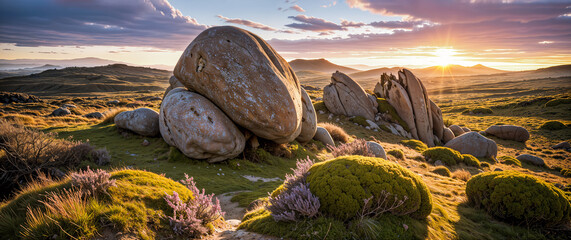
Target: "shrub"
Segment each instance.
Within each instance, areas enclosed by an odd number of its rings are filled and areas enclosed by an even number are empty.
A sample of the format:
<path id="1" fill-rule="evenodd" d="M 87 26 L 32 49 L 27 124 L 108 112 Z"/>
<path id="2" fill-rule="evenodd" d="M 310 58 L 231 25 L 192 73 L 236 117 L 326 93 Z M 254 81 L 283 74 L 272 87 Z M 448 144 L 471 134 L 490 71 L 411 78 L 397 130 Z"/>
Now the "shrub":
<path id="1" fill-rule="evenodd" d="M 479 168 L 481 164 L 479 160 L 475 157 L 469 154 L 462 154 L 462 162 L 468 166 L 478 167 Z"/>
<path id="2" fill-rule="evenodd" d="M 357 139 L 353 141 L 352 142 L 343 144 L 336 147 L 332 146 L 328 146 L 333 156 L 336 157 L 350 155 L 357 155 L 364 156 L 373 157 L 374 155 L 369 149 L 367 142 L 363 139 Z"/>
<path id="3" fill-rule="evenodd" d="M 515 165 L 520 167 L 522 166 L 521 162 L 517 159 L 513 157 L 509 156 L 502 156 L 497 159 L 502 163 L 508 165 Z"/>
<path id="4" fill-rule="evenodd" d="M 0 121 L 0 149 L 6 152 L 0 158 L 0 170 L 3 174 L 0 175 L 0 185 L 7 194 L 13 187 L 32 179 L 40 172 L 47 173 L 55 177 L 62 177 L 66 174 L 62 170 L 77 166 L 83 160 L 89 159 L 89 154 L 95 148 L 87 143 L 57 139 L 55 133 L 46 133 L 12 125 L 4 121 Z"/>
<path id="5" fill-rule="evenodd" d="M 402 150 L 398 149 L 393 149 L 389 151 L 388 150 L 387 154 L 391 155 L 398 159 L 404 159 L 404 152 Z"/>
<path id="6" fill-rule="evenodd" d="M 467 181 L 471 178 L 471 174 L 470 172 L 466 170 L 460 169 L 461 170 L 457 170 L 452 173 L 452 177 L 455 179 L 458 179 L 463 181 Z"/>
<path id="7" fill-rule="evenodd" d="M 567 168 L 563 169 L 561 169 L 560 174 L 565 177 L 571 177 L 571 169 Z"/>
<path id="8" fill-rule="evenodd" d="M 372 201 L 377 201 L 383 190 L 400 198 L 408 197 L 407 201 L 399 207 L 390 212 L 396 215 L 408 215 L 418 218 L 424 218 L 430 214 L 432 207 L 432 197 L 426 185 L 419 176 L 407 169 L 395 163 L 389 162 L 379 158 L 356 156 L 343 156 L 324 162 L 314 164 L 309 171 L 310 173 L 307 179 L 311 192 L 320 198 L 321 205 L 320 212 L 339 219 L 346 220 L 356 217 L 364 205 L 364 200 L 373 196 Z M 390 200 L 388 204 L 392 204 L 395 200 Z"/>
<path id="9" fill-rule="evenodd" d="M 550 226 L 567 223 L 571 220 L 571 203 L 563 191 L 544 181 L 536 177 L 515 171 L 501 171 L 497 172 L 488 172 L 476 175 L 467 182 L 466 193 L 469 201 L 473 206 L 480 207 L 487 211 L 491 215 L 501 220 L 518 224 L 524 223 L 528 225 Z"/>
<path id="10" fill-rule="evenodd" d="M 489 168 L 490 166 L 491 165 L 487 162 L 481 162 L 480 165 L 481 168 Z"/>
<path id="11" fill-rule="evenodd" d="M 72 186 L 79 187 L 80 191 L 92 196 L 97 196 L 101 194 L 108 194 L 107 189 L 112 186 L 116 186 L 116 180 L 110 180 L 111 173 L 110 175 L 106 170 L 98 169 L 95 171 L 91 170 L 88 166 L 87 170 L 71 173 L 70 177 Z"/>
<path id="12" fill-rule="evenodd" d="M 422 152 L 429 148 L 428 147 L 425 143 L 424 143 L 421 141 L 413 139 L 409 139 L 411 140 L 403 140 L 399 142 L 404 145 L 413 149 L 418 152 Z"/>
<path id="13" fill-rule="evenodd" d="M 434 162 L 438 160 L 442 161 L 445 165 L 450 166 L 456 165 L 457 163 L 462 161 L 464 158 L 461 153 L 455 150 L 445 147 L 434 147 L 426 150 L 422 152 L 422 154 L 428 161 L 433 163 Z"/>
<path id="14" fill-rule="evenodd" d="M 492 109 L 488 108 L 477 108 L 473 109 L 464 110 L 462 113 L 463 114 L 491 114 L 493 113 Z"/>
<path id="15" fill-rule="evenodd" d="M 197 237 L 209 233 L 208 225 L 223 217 L 224 213 L 221 209 L 219 201 L 216 197 L 216 203 L 211 202 L 214 194 L 209 195 L 205 194 L 205 189 L 202 189 L 202 192 L 198 189 L 192 177 L 189 178 L 187 174 L 185 174 L 185 179 L 180 182 L 193 192 L 192 193 L 194 197 L 187 202 L 183 202 L 176 191 L 174 192 L 172 196 L 167 194 L 164 199 L 173 210 L 173 216 L 168 216 L 170 224 L 176 234 Z"/>
<path id="16" fill-rule="evenodd" d="M 553 99 L 545 103 L 545 107 L 553 107 L 562 104 L 571 104 L 571 99 L 567 98 L 562 98 L 564 99 Z"/>
<path id="17" fill-rule="evenodd" d="M 451 173 L 449 169 L 447 167 L 443 166 L 439 166 L 432 170 L 432 172 L 442 176 L 449 177 L 451 177 Z"/>
<path id="18" fill-rule="evenodd" d="M 357 124 L 365 127 L 366 127 L 371 125 L 365 120 L 368 120 L 364 117 L 360 116 L 356 116 L 352 118 L 351 117 L 350 121 Z"/>
<path id="19" fill-rule="evenodd" d="M 344 129 L 332 123 L 321 123 L 318 125 L 326 129 L 330 134 L 335 142 L 339 142 L 346 143 L 350 140 L 350 136 L 346 133 Z"/>
<path id="20" fill-rule="evenodd" d="M 109 164 L 111 159 L 111 156 L 105 146 L 104 148 L 102 148 L 91 151 L 91 160 L 98 165 L 102 166 L 105 165 Z"/>
<path id="21" fill-rule="evenodd" d="M 382 98 L 377 98 L 378 108 L 378 112 L 382 113 L 386 113 L 389 114 L 394 122 L 397 123 L 403 127 L 406 131 L 410 131 L 410 129 L 408 125 L 398 114 L 395 109 L 386 99 Z"/>
<path id="22" fill-rule="evenodd" d="M 566 125 L 558 121 L 548 121 L 544 123 L 540 126 L 540 129 L 549 130 L 556 130 L 565 129 L 566 127 Z"/>

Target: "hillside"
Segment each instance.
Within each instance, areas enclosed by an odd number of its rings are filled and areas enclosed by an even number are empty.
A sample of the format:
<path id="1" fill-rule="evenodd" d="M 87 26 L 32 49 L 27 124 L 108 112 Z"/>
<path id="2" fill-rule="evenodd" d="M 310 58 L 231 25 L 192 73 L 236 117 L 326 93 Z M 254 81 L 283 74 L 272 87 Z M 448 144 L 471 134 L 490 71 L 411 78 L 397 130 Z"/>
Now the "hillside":
<path id="1" fill-rule="evenodd" d="M 57 70 L 49 70 L 36 74 L 19 77 L 12 77 L 0 79 L 0 88 L 5 91 L 16 92 L 21 92 L 44 96 L 55 96 L 63 94 L 68 95 L 100 95 L 108 92 L 137 91 L 163 91 L 168 85 L 168 79 L 171 74 L 169 71 L 140 67 L 136 67 L 118 64 L 96 67 L 73 67 Z"/>
<path id="2" fill-rule="evenodd" d="M 327 73 L 331 73 L 336 71 L 340 71 L 348 74 L 349 73 L 358 72 L 359 70 L 347 67 L 342 66 L 332 63 L 325 59 L 321 58 L 322 59 L 312 59 L 308 60 L 304 59 L 296 59 L 289 62 L 290 66 L 296 71 L 304 71 L 308 70 L 313 71 L 317 71 Z"/>

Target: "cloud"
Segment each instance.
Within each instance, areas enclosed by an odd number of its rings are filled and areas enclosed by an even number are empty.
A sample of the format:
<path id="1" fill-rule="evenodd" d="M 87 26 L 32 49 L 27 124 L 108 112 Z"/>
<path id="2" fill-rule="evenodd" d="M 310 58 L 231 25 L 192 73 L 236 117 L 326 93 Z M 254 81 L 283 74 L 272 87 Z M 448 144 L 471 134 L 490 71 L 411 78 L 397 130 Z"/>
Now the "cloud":
<path id="1" fill-rule="evenodd" d="M 263 24 L 247 20 L 241 19 L 232 19 L 224 17 L 225 16 L 218 15 L 217 17 L 223 20 L 228 23 L 232 23 L 246 26 L 262 30 L 269 31 L 277 31 L 277 29 L 271 27 Z"/>
<path id="2" fill-rule="evenodd" d="M 360 22 L 350 21 L 343 19 L 342 18 L 341 25 L 343 27 L 361 27 L 367 25 L 364 23 Z"/>
<path id="3" fill-rule="evenodd" d="M 337 1 L 333 1 L 331 4 L 325 5 L 321 5 L 322 8 L 327 8 L 332 7 L 336 5 Z"/>
<path id="4" fill-rule="evenodd" d="M 310 17 L 303 15 L 298 15 L 288 17 L 302 23 L 293 23 L 285 25 L 288 27 L 311 31 L 320 32 L 335 30 L 345 30 L 342 26 L 332 22 L 319 18 L 314 17 Z"/>
<path id="5" fill-rule="evenodd" d="M 298 12 L 305 12 L 305 10 L 299 6 L 297 5 L 293 5 L 295 6 L 292 6 L 289 8 L 288 9 L 294 10 Z"/>
<path id="6" fill-rule="evenodd" d="M 394 29 L 413 29 L 415 26 L 420 25 L 424 23 L 423 21 L 380 21 L 376 22 L 372 22 L 368 25 L 379 28 Z"/>
<path id="7" fill-rule="evenodd" d="M 182 49 L 199 33 L 208 27 L 200 24 L 194 19 L 184 15 L 166 0 L 126 0 L 120 1 L 98 0 L 81 1 L 65 0 L 46 0 L 40 1 L 22 0 L 20 1 L 3 1 L 0 11 L 0 43 L 14 43 L 18 46 L 82 46 L 101 45 L 124 46 L 147 46 L 172 49 Z"/>

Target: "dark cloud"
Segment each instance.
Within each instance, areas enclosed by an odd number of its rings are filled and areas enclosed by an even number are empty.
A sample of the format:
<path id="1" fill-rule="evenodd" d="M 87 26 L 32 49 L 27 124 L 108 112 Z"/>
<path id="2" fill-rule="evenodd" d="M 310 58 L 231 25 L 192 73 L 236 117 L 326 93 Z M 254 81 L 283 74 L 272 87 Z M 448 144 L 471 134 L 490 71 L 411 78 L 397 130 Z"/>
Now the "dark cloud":
<path id="1" fill-rule="evenodd" d="M 218 15 L 217 17 L 223 20 L 227 23 L 232 23 L 246 26 L 262 30 L 269 31 L 276 31 L 278 30 L 274 28 L 266 25 L 248 20 L 240 19 L 232 19 L 224 17 L 225 16 Z"/>
<path id="2" fill-rule="evenodd" d="M 16 1 L 3 1 L 0 10 L 0 43 L 14 43 L 18 46 L 73 46 L 80 45 L 149 46 L 161 48 L 176 49 L 184 48 L 195 36 L 207 27 L 198 23 L 195 19 L 185 16 L 178 10 L 172 7 L 167 0 L 125 0 L 119 1 L 97 0 L 74 1 L 70 0 L 45 0 L 41 1 L 23 0 Z"/>
<path id="3" fill-rule="evenodd" d="M 376 22 L 372 22 L 368 25 L 379 28 L 394 29 L 413 29 L 415 26 L 420 25 L 424 23 L 423 21 L 380 21 Z"/>
<path id="4" fill-rule="evenodd" d="M 322 32 L 334 30 L 345 30 L 343 26 L 337 24 L 323 19 L 314 17 L 310 17 L 303 15 L 298 15 L 288 17 L 302 23 L 293 23 L 285 25 L 288 27 L 317 32 Z"/>

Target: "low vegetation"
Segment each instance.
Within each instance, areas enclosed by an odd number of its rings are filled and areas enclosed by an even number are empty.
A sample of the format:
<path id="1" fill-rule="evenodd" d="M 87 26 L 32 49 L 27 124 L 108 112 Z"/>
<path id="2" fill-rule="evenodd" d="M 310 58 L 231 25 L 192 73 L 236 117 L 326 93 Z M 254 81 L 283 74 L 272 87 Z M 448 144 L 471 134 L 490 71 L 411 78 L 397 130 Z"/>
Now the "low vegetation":
<path id="1" fill-rule="evenodd" d="M 452 174 L 448 168 L 444 166 L 438 166 L 432 170 L 432 172 L 442 176 L 449 177 L 453 176 L 452 175 Z"/>
<path id="2" fill-rule="evenodd" d="M 513 157 L 509 156 L 502 156 L 497 159 L 502 163 L 508 165 L 513 165 L 517 166 L 522 167 L 522 163 L 517 159 Z"/>
<path id="3" fill-rule="evenodd" d="M 335 142 L 337 142 L 346 143 L 350 141 L 351 137 L 347 134 L 345 130 L 337 125 L 332 123 L 319 123 L 318 126 L 325 128 L 330 134 Z"/>
<path id="4" fill-rule="evenodd" d="M 558 121 L 548 121 L 544 123 L 540 126 L 540 129 L 549 130 L 558 130 L 565 129 L 566 127 L 566 125 Z"/>
<path id="5" fill-rule="evenodd" d="M 411 140 L 404 140 L 400 141 L 401 145 L 402 143 L 403 145 L 411 148 L 418 152 L 422 152 L 428 149 L 428 146 L 424 143 L 421 141 L 413 139 L 409 139 Z"/>

